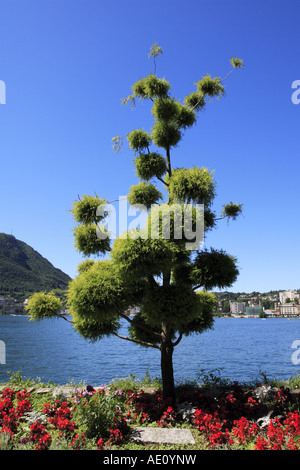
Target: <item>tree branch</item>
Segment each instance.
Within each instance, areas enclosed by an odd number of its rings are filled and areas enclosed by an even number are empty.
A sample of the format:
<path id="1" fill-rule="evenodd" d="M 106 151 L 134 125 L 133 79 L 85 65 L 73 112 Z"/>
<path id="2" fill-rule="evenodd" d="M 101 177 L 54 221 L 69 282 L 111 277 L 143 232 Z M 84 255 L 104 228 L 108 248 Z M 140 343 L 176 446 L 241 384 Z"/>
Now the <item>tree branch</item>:
<path id="1" fill-rule="evenodd" d="M 151 287 L 158 287 L 158 285 L 153 276 L 152 275 L 148 275 L 147 278 L 148 281 Z"/>
<path id="2" fill-rule="evenodd" d="M 169 184 L 165 182 L 162 178 L 156 175 L 156 178 L 161 181 L 164 185 L 168 187 L 169 185 Z"/>
<path id="3" fill-rule="evenodd" d="M 59 318 L 61 318 L 70 323 L 74 324 L 74 321 L 70 320 L 65 317 L 65 315 L 58 313 L 56 316 Z"/>
<path id="4" fill-rule="evenodd" d="M 114 335 L 122 339 L 126 340 L 142 345 L 149 347 L 152 347 L 160 350 L 160 346 L 150 343 L 138 340 L 133 339 L 125 336 L 123 336 L 115 332 L 113 332 Z"/>
<path id="5" fill-rule="evenodd" d="M 232 72 L 233 74 L 233 72 L 235 69 L 234 68 L 230 71 L 229 71 L 227 75 L 222 79 L 220 79 L 220 83 L 226 79 Z"/>
<path id="6" fill-rule="evenodd" d="M 192 110 L 192 111 L 196 109 L 199 104 L 200 104 L 202 99 L 206 99 L 205 98 L 207 94 L 208 93 L 203 93 L 205 94 L 201 95 L 199 99 L 195 105 L 191 108 Z"/>
<path id="7" fill-rule="evenodd" d="M 179 344 L 179 343 L 181 340 L 183 335 L 182 334 L 181 332 L 180 334 L 176 341 L 172 343 L 173 347 L 174 347 Z"/>
<path id="8" fill-rule="evenodd" d="M 169 146 L 166 150 L 167 156 L 167 167 L 169 176 L 170 178 L 172 173 L 171 166 L 170 151 L 170 150 Z"/>
<path id="9" fill-rule="evenodd" d="M 155 332 L 149 328 L 137 322 L 135 323 L 138 328 L 142 329 L 147 332 L 154 335 L 155 336 L 161 339 L 161 335 L 159 333 Z M 119 315 L 130 323 L 134 323 L 135 322 L 131 319 L 125 314 L 121 314 Z"/>
<path id="10" fill-rule="evenodd" d="M 192 288 L 193 291 L 201 287 L 203 287 L 202 284 L 200 284 Z"/>

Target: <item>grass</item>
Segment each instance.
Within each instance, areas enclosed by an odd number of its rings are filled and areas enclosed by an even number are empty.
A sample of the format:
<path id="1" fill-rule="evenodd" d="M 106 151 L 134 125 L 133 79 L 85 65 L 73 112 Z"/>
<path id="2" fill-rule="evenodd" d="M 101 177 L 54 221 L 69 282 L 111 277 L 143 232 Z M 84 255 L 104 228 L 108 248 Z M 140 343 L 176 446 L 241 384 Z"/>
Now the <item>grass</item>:
<path id="1" fill-rule="evenodd" d="M 64 396 L 62 387 L 50 382 L 42 383 L 39 379 L 33 380 L 22 377 L 20 373 L 11 375 L 6 383 L 0 383 L 2 397 L 0 391 L 0 450 L 31 450 L 39 448 L 46 448 L 52 450 L 157 450 L 185 450 L 189 451 L 215 449 L 234 449 L 245 450 L 254 449 L 259 435 L 264 446 L 280 445 L 282 450 L 288 449 L 292 440 L 294 446 L 298 449 L 300 426 L 293 425 L 293 436 L 286 433 L 291 427 L 284 423 L 284 419 L 289 416 L 297 417 L 300 406 L 299 398 L 291 395 L 289 389 L 300 389 L 300 374 L 285 381 L 269 378 L 264 374 L 252 383 L 236 384 L 229 379 L 222 378 L 219 371 L 208 374 L 203 372 L 193 381 L 176 384 L 177 404 L 162 401 L 160 379 L 152 379 L 147 375 L 141 380 L 132 375 L 123 379 L 114 380 L 103 390 L 96 393 L 84 383 L 75 383 L 70 380 L 66 386 L 72 390 L 72 398 Z M 133 442 L 131 438 L 132 430 L 138 426 L 152 426 L 190 428 L 196 444 L 167 445 L 151 444 L 147 445 Z M 277 435 L 275 440 L 273 428 L 272 440 L 267 426 L 258 428 L 255 436 L 250 433 L 250 426 L 255 425 L 270 412 L 274 413 L 272 417 L 281 416 L 281 422 L 275 422 Z M 263 402 L 256 399 L 257 390 L 262 391 L 261 385 L 264 384 Z M 9 389 L 10 402 L 5 403 L 3 388 Z M 196 423 L 194 419 L 196 410 L 201 409 L 201 416 Z M 48 392 L 43 394 L 35 393 L 39 388 L 48 388 Z M 242 417 L 246 419 L 246 428 L 241 426 L 241 421 L 236 424 Z M 19 407 L 23 404 L 26 409 L 24 413 L 19 412 Z M 23 393 L 22 401 L 17 395 L 18 391 Z M 37 426 L 38 432 L 31 429 L 32 425 Z M 183 405 L 185 412 L 179 412 Z"/>

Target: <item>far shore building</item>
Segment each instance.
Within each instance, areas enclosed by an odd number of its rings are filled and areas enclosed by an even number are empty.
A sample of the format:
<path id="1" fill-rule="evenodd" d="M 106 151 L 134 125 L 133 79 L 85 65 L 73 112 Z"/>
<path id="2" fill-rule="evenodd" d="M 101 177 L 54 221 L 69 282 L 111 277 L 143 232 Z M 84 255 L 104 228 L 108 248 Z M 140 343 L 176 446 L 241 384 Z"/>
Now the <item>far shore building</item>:
<path id="1" fill-rule="evenodd" d="M 280 315 L 287 316 L 296 316 L 300 315 L 300 305 L 296 304 L 289 303 L 281 305 L 280 306 Z"/>
<path id="2" fill-rule="evenodd" d="M 288 298 L 291 303 L 297 299 L 298 302 L 300 297 L 299 293 L 296 292 L 298 291 L 292 290 L 287 290 L 289 291 L 284 291 L 279 293 L 279 300 L 281 305 L 285 304 Z"/>
<path id="3" fill-rule="evenodd" d="M 241 314 L 245 313 L 246 307 L 246 303 L 244 302 L 230 302 L 230 312 L 233 314 Z"/>
<path id="4" fill-rule="evenodd" d="M 264 309 L 260 306 L 257 306 L 253 307 L 246 307 L 246 308 L 245 312 L 246 316 L 251 317 L 258 317 L 263 310 Z"/>
<path id="5" fill-rule="evenodd" d="M 13 299 L 9 298 L 5 298 L 1 296 L 0 297 L 0 314 L 7 315 L 19 314 L 23 314 L 24 312 L 24 306 L 23 304 L 19 304 Z"/>

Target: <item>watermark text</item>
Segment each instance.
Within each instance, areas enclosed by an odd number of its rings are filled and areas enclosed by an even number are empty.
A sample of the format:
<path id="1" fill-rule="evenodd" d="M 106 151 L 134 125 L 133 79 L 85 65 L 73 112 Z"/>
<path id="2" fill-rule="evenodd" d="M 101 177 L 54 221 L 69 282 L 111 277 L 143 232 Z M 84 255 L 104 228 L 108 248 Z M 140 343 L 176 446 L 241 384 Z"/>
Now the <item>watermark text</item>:
<path id="1" fill-rule="evenodd" d="M 146 239 L 184 240 L 186 250 L 192 250 L 199 249 L 204 240 L 204 204 L 169 204 L 165 203 L 161 204 L 152 204 L 150 210 L 142 204 L 128 207 L 126 197 L 119 197 L 118 204 L 118 212 L 114 205 L 110 204 L 103 204 L 97 207 L 96 215 L 102 221 L 97 224 L 97 236 L 100 240 L 108 238 L 113 239 L 119 238 L 123 239 L 128 238 L 135 239 L 139 238 Z"/>
<path id="2" fill-rule="evenodd" d="M 6 346 L 4 341 L 0 340 L 0 364 L 6 364 Z"/>
<path id="3" fill-rule="evenodd" d="M 6 86 L 4 81 L 0 80 L 0 104 L 6 104 Z"/>
<path id="4" fill-rule="evenodd" d="M 300 340 L 294 340 L 292 344 L 292 349 L 296 349 L 295 350 L 292 355 L 292 363 L 295 365 L 299 365 L 300 363 Z"/>
<path id="5" fill-rule="evenodd" d="M 293 104 L 297 104 L 296 105 L 300 103 L 300 80 L 294 80 L 291 87 L 292 89 L 296 89 L 292 94 L 291 99 Z"/>

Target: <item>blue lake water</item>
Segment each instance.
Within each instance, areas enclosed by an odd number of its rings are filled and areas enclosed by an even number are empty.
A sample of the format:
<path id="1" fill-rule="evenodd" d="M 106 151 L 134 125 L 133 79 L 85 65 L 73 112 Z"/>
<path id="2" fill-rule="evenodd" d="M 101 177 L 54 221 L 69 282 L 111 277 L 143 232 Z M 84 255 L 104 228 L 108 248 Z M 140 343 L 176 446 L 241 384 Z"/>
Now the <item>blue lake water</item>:
<path id="1" fill-rule="evenodd" d="M 160 376 L 160 352 L 155 349 L 142 347 L 127 341 L 114 337 L 107 338 L 95 343 L 88 342 L 82 338 L 73 330 L 72 325 L 61 319 L 45 320 L 35 324 L 26 316 L 9 316 L 1 315 L 0 320 L 0 341 L 5 347 L 5 364 L 0 363 L 0 382 L 5 382 L 10 374 L 18 372 L 24 377 L 34 379 L 40 378 L 44 382 L 50 381 L 59 384 L 66 384 L 70 380 L 95 385 L 107 384 L 115 378 L 124 378 L 132 374 L 139 378 L 144 378 L 147 372 L 152 378 Z M 294 341 L 300 341 L 300 319 L 249 319 L 215 318 L 214 328 L 200 335 L 194 335 L 184 338 L 174 351 L 174 369 L 176 381 L 193 380 L 203 373 L 208 374 L 212 372 L 217 375 L 234 380 L 249 382 L 259 377 L 262 371 L 269 378 L 278 378 L 285 379 L 300 374 L 300 364 L 296 364 L 292 359 Z M 126 334 L 126 322 L 119 333 Z"/>

